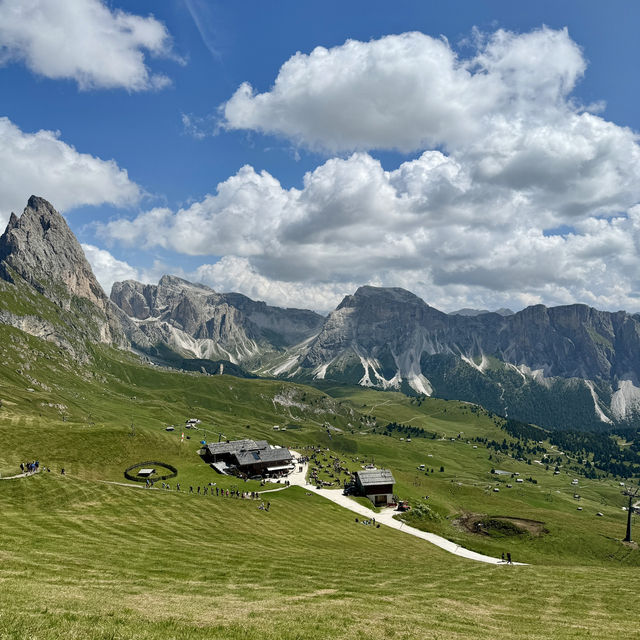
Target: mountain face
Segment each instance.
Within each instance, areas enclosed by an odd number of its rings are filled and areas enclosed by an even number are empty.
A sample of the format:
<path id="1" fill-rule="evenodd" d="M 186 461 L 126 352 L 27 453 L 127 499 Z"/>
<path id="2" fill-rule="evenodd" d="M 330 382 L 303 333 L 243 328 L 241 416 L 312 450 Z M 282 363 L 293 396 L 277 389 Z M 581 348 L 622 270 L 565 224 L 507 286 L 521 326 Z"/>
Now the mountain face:
<path id="1" fill-rule="evenodd" d="M 157 285 L 147 285 L 132 281 L 114 283 L 110 298 L 133 322 L 138 335 L 129 332 L 129 337 L 136 346 L 148 351 L 164 345 L 184 357 L 216 360 L 220 359 L 257 366 L 266 354 L 275 353 L 309 339 L 321 329 L 324 318 L 312 311 L 274 307 L 250 299 L 238 293 L 221 294 L 202 284 L 194 284 L 180 278 L 165 275 Z"/>
<path id="2" fill-rule="evenodd" d="M 536 305 L 511 315 L 484 313 L 477 315 L 449 315 L 432 308 L 416 296 L 402 289 L 385 289 L 366 286 L 347 298 L 329 315 L 318 335 L 304 346 L 280 373 L 290 376 L 337 380 L 385 389 L 411 389 L 420 394 L 441 396 L 477 402 L 499 413 L 553 427 L 593 428 L 611 422 L 635 419 L 640 409 L 640 318 L 623 312 L 608 313 L 579 304 L 552 308 Z"/>
<path id="3" fill-rule="evenodd" d="M 0 237 L 0 322 L 61 345 L 78 359 L 87 358 L 87 342 L 137 348 L 168 363 L 200 371 L 240 370 L 236 365 L 258 374 L 308 380 L 329 380 L 474 402 L 498 413 L 551 428 L 601 428 L 608 424 L 640 423 L 640 315 L 604 312 L 580 304 L 550 308 L 538 304 L 516 313 L 462 311 L 455 314 L 442 313 L 405 289 L 364 286 L 348 297 L 326 318 L 310 311 L 272 307 L 237 293 L 220 294 L 208 287 L 165 275 L 156 286 L 130 281 L 115 283 L 109 299 L 100 287 L 76 239 L 64 220 L 47 201 L 32 195 L 20 219 L 12 214 L 5 232 Z"/>
<path id="4" fill-rule="evenodd" d="M 0 322 L 10 324 L 35 335 L 61 344 L 73 351 L 77 351 L 79 342 L 85 339 L 122 346 L 127 345 L 122 326 L 123 314 L 110 302 L 97 281 L 79 243 L 63 218 L 46 200 L 32 195 L 20 218 L 12 213 L 6 229 L 0 238 L 0 277 L 4 301 L 0 311 Z M 37 300 L 37 293 L 45 297 L 50 305 Z"/>

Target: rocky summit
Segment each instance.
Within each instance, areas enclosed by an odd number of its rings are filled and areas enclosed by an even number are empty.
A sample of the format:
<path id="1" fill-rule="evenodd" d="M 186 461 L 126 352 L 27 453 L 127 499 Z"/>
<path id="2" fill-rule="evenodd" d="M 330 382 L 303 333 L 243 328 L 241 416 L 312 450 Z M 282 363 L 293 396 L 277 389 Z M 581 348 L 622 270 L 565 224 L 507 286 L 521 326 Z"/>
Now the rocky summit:
<path id="1" fill-rule="evenodd" d="M 123 346 L 127 344 L 123 329 L 123 315 L 110 301 L 97 281 L 80 245 L 64 219 L 47 200 L 32 195 L 19 219 L 13 212 L 6 229 L 0 238 L 0 279 L 13 289 L 14 296 L 29 296 L 29 288 L 41 295 L 62 311 L 53 311 L 37 304 L 32 313 L 17 313 L 6 305 L 0 312 L 2 321 L 50 340 L 69 346 L 74 343 L 78 346 L 83 339 Z"/>

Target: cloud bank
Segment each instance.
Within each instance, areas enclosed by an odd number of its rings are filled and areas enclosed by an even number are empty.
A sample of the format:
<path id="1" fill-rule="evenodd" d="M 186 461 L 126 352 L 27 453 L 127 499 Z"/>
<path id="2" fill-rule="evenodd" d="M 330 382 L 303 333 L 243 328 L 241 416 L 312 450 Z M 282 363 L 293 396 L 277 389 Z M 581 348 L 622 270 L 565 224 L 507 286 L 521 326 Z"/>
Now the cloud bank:
<path id="1" fill-rule="evenodd" d="M 304 147 L 348 154 L 330 158 L 305 175 L 301 188 L 285 188 L 271 174 L 246 165 L 200 201 L 177 211 L 156 208 L 131 219 L 113 220 L 99 230 L 107 241 L 167 249 L 187 255 L 214 256 L 202 274 L 225 289 L 240 284 L 244 293 L 257 281 L 269 302 L 322 309 L 345 288 L 364 283 L 404 286 L 445 310 L 463 306 L 521 306 L 532 303 L 560 304 L 578 301 L 606 308 L 640 309 L 640 149 L 636 133 L 582 107 L 571 94 L 587 67 L 582 52 L 566 31 L 544 28 L 521 35 L 500 30 L 490 35 L 475 34 L 474 51 L 464 59 L 444 40 L 414 32 L 367 42 L 350 41 L 332 49 L 318 48 L 308 55 L 298 53 L 282 66 L 271 90 L 258 94 L 244 83 L 223 107 L 224 125 L 283 136 Z M 377 148 L 419 152 L 393 170 L 386 170 L 373 154 Z M 239 277 L 240 264 L 252 277 Z"/>

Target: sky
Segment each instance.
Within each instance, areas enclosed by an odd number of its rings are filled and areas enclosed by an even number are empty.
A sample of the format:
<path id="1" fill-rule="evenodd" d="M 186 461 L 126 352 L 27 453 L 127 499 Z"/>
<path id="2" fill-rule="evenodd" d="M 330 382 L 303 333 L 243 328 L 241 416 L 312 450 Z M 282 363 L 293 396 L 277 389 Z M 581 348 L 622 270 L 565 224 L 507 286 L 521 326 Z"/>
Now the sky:
<path id="1" fill-rule="evenodd" d="M 47 198 L 67 218 L 107 294 L 115 280 L 132 279 L 154 283 L 166 272 L 274 304 L 327 312 L 363 284 L 404 287 L 445 312 L 466 307 L 488 309 L 583 303 L 602 309 L 640 312 L 640 80 L 638 75 L 640 2 L 577 0 L 525 2 L 476 0 L 430 3 L 417 0 L 279 1 L 137 0 L 0 0 L 0 227 L 4 227 L 11 211 L 21 213 L 31 193 Z"/>

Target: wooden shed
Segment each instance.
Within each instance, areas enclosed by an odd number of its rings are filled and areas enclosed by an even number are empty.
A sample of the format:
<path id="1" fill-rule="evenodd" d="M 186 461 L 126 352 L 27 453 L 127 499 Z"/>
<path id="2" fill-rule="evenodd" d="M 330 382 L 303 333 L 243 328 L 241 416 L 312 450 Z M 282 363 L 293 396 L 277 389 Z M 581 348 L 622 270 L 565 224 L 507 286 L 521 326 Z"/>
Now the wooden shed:
<path id="1" fill-rule="evenodd" d="M 384 469 L 366 469 L 355 473 L 355 481 L 358 492 L 368 498 L 377 506 L 384 506 L 393 502 L 393 489 L 395 482 L 391 471 Z"/>

